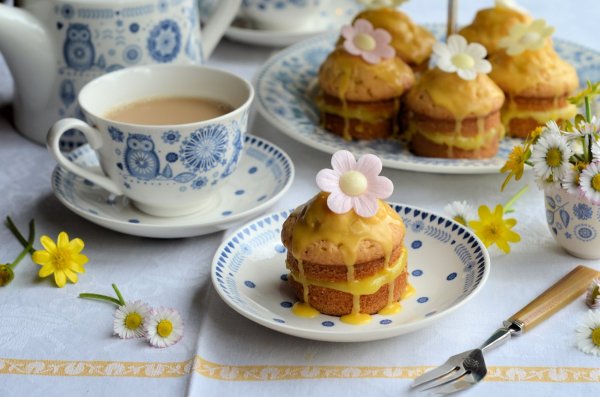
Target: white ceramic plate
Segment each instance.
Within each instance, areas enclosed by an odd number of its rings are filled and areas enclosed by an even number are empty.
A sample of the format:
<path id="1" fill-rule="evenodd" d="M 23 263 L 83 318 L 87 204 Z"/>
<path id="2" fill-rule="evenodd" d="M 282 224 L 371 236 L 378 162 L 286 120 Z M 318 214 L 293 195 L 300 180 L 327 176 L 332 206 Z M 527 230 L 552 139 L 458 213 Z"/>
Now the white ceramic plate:
<path id="1" fill-rule="evenodd" d="M 355 0 L 323 0 L 323 10 L 312 20 L 304 26 L 296 30 L 290 31 L 281 31 L 263 30 L 255 28 L 241 17 L 236 18 L 231 25 L 226 31 L 225 36 L 230 39 L 236 41 L 255 45 L 266 46 L 287 46 L 308 38 L 321 34 L 327 31 L 336 31 L 340 29 L 342 25 L 349 23 L 358 12 L 360 8 Z"/>
<path id="2" fill-rule="evenodd" d="M 491 159 L 481 160 L 443 159 L 414 156 L 404 144 L 395 140 L 355 141 L 349 142 L 324 130 L 319 124 L 319 114 L 313 100 L 316 89 L 316 79 L 318 68 L 332 50 L 339 33 L 335 32 L 306 40 L 276 54 L 268 60 L 255 77 L 256 94 L 259 111 L 270 123 L 295 140 L 324 152 L 333 153 L 341 149 L 350 150 L 356 154 L 375 153 L 381 158 L 385 166 L 392 168 L 423 172 L 462 174 L 495 173 L 502 167 L 513 146 L 522 141 L 513 139 L 502 140 L 497 156 Z M 555 47 L 562 57 L 576 67 L 581 84 L 585 85 L 585 80 L 600 81 L 600 53 L 560 39 L 554 39 Z M 438 37 L 442 37 L 445 27 L 438 25 L 427 26 Z"/>
<path id="3" fill-rule="evenodd" d="M 235 223 L 257 215 L 272 205 L 289 189 L 294 177 L 294 169 L 292 161 L 283 150 L 262 138 L 246 135 L 242 157 L 236 171 L 228 178 L 216 192 L 220 196 L 215 207 L 186 216 L 165 218 L 152 216 L 141 212 L 131 205 L 127 199 L 121 196 L 117 197 L 88 181 L 57 166 L 52 174 L 52 187 L 56 196 L 64 205 L 77 214 L 92 222 L 107 228 L 131 235 L 159 238 L 178 238 L 202 235 L 226 229 Z M 67 156 L 77 164 L 94 168 L 100 173 L 98 158 L 88 144 L 72 152 Z"/>
<path id="4" fill-rule="evenodd" d="M 472 232 L 451 220 L 423 210 L 401 204 L 391 204 L 404 220 L 406 227 L 405 245 L 408 249 L 409 282 L 416 289 L 416 293 L 402 301 L 402 311 L 395 315 L 373 315 L 372 321 L 365 325 L 349 325 L 341 322 L 338 317 L 323 315 L 310 319 L 295 316 L 290 310 L 295 300 L 285 280 L 288 272 L 285 265 L 286 250 L 281 243 L 280 236 L 282 224 L 291 211 L 285 211 L 261 217 L 237 230 L 219 247 L 213 260 L 211 274 L 214 287 L 225 302 L 240 314 L 262 325 L 283 333 L 315 340 L 347 342 L 376 340 L 408 333 L 429 325 L 443 316 L 447 315 L 475 296 L 485 283 L 490 271 L 490 260 L 487 250 Z"/>

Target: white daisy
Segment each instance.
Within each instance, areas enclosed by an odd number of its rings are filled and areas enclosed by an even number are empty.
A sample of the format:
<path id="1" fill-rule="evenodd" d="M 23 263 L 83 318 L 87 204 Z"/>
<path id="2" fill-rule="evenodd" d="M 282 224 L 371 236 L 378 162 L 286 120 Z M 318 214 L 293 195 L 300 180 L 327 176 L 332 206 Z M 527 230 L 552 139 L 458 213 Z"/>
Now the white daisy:
<path id="1" fill-rule="evenodd" d="M 579 135 L 583 136 L 587 136 L 591 135 L 596 136 L 600 131 L 600 120 L 595 116 L 593 116 L 590 122 L 582 121 L 577 127 L 576 131 Z"/>
<path id="2" fill-rule="evenodd" d="M 151 309 L 144 303 L 138 300 L 132 302 L 128 302 L 124 305 L 118 307 L 114 315 L 113 329 L 115 334 L 124 339 L 135 338 L 139 338 L 145 336 L 144 323 L 148 316 Z"/>
<path id="3" fill-rule="evenodd" d="M 579 349 L 585 353 L 600 356 L 600 312 L 589 310 L 583 321 L 576 329 L 576 344 Z"/>
<path id="4" fill-rule="evenodd" d="M 544 132 L 533 146 L 531 160 L 533 164 L 534 171 L 539 178 L 543 180 L 551 179 L 554 181 L 562 180 L 566 174 L 570 166 L 569 159 L 572 154 L 571 147 L 565 138 L 559 134 Z"/>
<path id="5" fill-rule="evenodd" d="M 598 140 L 594 140 L 592 143 L 591 152 L 592 152 L 592 156 L 594 161 L 600 161 L 600 143 Z"/>
<path id="6" fill-rule="evenodd" d="M 559 188 L 561 185 L 560 181 L 554 180 L 551 175 L 550 177 L 545 179 L 541 178 L 536 178 L 535 180 L 536 184 L 540 190 L 545 190 L 549 188 Z"/>
<path id="7" fill-rule="evenodd" d="M 562 133 L 562 131 L 558 125 L 555 120 L 549 120 L 544 127 L 543 133 L 559 135 L 563 134 Z"/>
<path id="8" fill-rule="evenodd" d="M 592 309 L 596 309 L 600 308 L 600 279 L 594 279 L 590 284 L 587 290 L 586 299 L 586 305 Z"/>
<path id="9" fill-rule="evenodd" d="M 579 179 L 580 181 L 580 187 L 584 197 L 596 205 L 600 205 L 600 162 L 592 162 L 582 171 Z"/>
<path id="10" fill-rule="evenodd" d="M 582 194 L 581 193 L 579 182 L 580 174 L 577 168 L 573 167 L 569 167 L 569 168 L 561 182 L 561 187 L 569 193 L 577 196 Z"/>
<path id="11" fill-rule="evenodd" d="M 459 35 L 453 34 L 447 39 L 447 44 L 440 42 L 436 42 L 433 47 L 433 51 L 435 58 L 437 67 L 445 72 L 452 73 L 457 73 L 459 77 L 465 80 L 471 80 L 475 79 L 478 73 L 488 74 L 491 70 L 491 65 L 489 61 L 485 60 L 487 53 L 485 47 L 478 43 L 468 43 L 464 37 Z"/>
<path id="12" fill-rule="evenodd" d="M 178 311 L 174 309 L 160 307 L 162 308 L 153 309 L 145 322 L 144 326 L 146 333 L 146 337 L 148 341 L 153 347 L 164 348 L 172 345 L 178 342 L 183 336 L 184 328 L 183 321 Z"/>
<path id="13" fill-rule="evenodd" d="M 541 49 L 545 44 L 546 39 L 551 36 L 554 31 L 553 27 L 547 25 L 543 19 L 538 19 L 528 24 L 523 24 L 519 23 L 512 26 L 509 32 L 509 35 L 500 39 L 498 43 L 500 47 L 506 49 L 506 53 L 510 56 L 518 55 L 527 50 L 531 50 L 533 51 Z"/>
<path id="14" fill-rule="evenodd" d="M 444 210 L 453 220 L 463 225 L 467 226 L 469 221 L 472 220 L 473 211 L 473 207 L 465 201 L 455 201 L 445 206 Z"/>

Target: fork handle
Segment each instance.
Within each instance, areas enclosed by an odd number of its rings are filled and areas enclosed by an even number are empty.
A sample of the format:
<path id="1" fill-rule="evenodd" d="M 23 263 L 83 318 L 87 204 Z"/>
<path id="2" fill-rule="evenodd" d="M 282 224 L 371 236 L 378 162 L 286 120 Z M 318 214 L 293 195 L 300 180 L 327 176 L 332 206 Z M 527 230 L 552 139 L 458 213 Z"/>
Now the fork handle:
<path id="1" fill-rule="evenodd" d="M 521 332 L 527 332 L 581 295 L 585 291 L 592 280 L 600 276 L 599 272 L 591 268 L 585 266 L 579 265 L 565 276 L 512 316 L 505 322 L 519 327 Z"/>

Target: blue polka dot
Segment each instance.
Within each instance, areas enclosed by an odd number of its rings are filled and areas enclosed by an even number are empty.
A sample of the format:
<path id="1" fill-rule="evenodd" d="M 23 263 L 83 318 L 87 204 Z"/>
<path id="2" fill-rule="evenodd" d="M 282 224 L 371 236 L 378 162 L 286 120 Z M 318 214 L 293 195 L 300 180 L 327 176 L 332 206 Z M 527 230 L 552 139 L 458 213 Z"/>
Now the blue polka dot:
<path id="1" fill-rule="evenodd" d="M 391 324 L 392 322 L 392 320 L 388 319 L 384 319 L 380 321 L 380 324 L 385 325 Z"/>
<path id="2" fill-rule="evenodd" d="M 128 222 L 131 223 L 137 224 L 141 222 L 137 219 L 129 219 Z"/>
<path id="3" fill-rule="evenodd" d="M 284 301 L 280 303 L 281 306 L 285 308 L 290 308 L 294 305 L 290 302 L 288 301 Z"/>
<path id="4" fill-rule="evenodd" d="M 135 23 L 132 23 L 129 27 L 130 32 L 135 33 L 137 33 L 139 30 L 139 24 Z"/>
<path id="5" fill-rule="evenodd" d="M 223 211 L 222 214 L 223 216 L 227 216 L 232 214 L 232 211 Z"/>
<path id="6" fill-rule="evenodd" d="M 420 303 L 425 303 L 430 299 L 427 297 L 421 297 L 417 299 L 417 302 Z"/>
<path id="7" fill-rule="evenodd" d="M 323 324 L 322 325 L 326 327 L 333 327 L 335 324 L 331 321 L 325 321 L 321 323 Z"/>
<path id="8" fill-rule="evenodd" d="M 257 286 L 251 281 L 248 280 L 244 282 L 244 285 L 248 287 L 249 288 L 254 288 Z"/>
<path id="9" fill-rule="evenodd" d="M 245 192 L 245 190 L 241 189 L 239 190 L 238 190 L 234 193 L 237 195 L 243 195 Z"/>
<path id="10" fill-rule="evenodd" d="M 454 273 L 451 273 L 445 278 L 449 281 L 453 280 L 457 277 L 457 273 L 453 272 Z"/>
<path id="11" fill-rule="evenodd" d="M 423 271 L 419 269 L 416 269 L 412 271 L 412 275 L 416 277 L 418 277 L 422 275 L 423 273 Z"/>
<path id="12" fill-rule="evenodd" d="M 288 281 L 288 274 L 282 274 L 280 277 L 281 280 L 284 281 Z"/>
<path id="13" fill-rule="evenodd" d="M 176 162 L 178 159 L 178 154 L 173 152 L 171 152 L 166 155 L 166 160 L 171 163 Z"/>
<path id="14" fill-rule="evenodd" d="M 272 320 L 278 323 L 284 323 L 286 322 L 282 319 L 275 318 Z"/>
<path id="15" fill-rule="evenodd" d="M 418 249 L 422 246 L 422 242 L 420 240 L 416 240 L 412 242 L 411 247 L 414 249 Z"/>
<path id="16" fill-rule="evenodd" d="M 268 197 L 265 195 L 262 196 L 257 199 L 258 203 L 259 202 L 264 200 Z"/>
<path id="17" fill-rule="evenodd" d="M 279 253 L 284 253 L 286 252 L 286 248 L 282 245 L 281 244 L 277 244 L 275 247 L 275 251 Z"/>
<path id="18" fill-rule="evenodd" d="M 251 167 L 248 171 L 249 174 L 253 174 L 257 172 L 257 167 Z"/>

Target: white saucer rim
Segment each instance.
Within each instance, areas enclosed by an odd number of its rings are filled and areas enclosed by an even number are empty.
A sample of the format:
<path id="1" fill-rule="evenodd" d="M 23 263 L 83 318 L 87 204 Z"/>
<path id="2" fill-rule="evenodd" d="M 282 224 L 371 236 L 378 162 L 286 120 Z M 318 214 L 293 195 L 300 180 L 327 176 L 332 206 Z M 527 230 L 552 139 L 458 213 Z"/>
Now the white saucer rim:
<path id="1" fill-rule="evenodd" d="M 218 260 L 221 253 L 228 245 L 233 237 L 253 224 L 270 218 L 283 212 L 291 213 L 293 209 L 274 212 L 260 216 L 231 231 L 217 249 L 213 257 L 210 270 L 213 287 L 226 305 L 244 317 L 258 324 L 270 329 L 284 334 L 311 340 L 342 343 L 351 342 L 365 342 L 386 339 L 413 332 L 426 327 L 432 322 L 436 321 L 452 313 L 478 295 L 487 282 L 491 271 L 491 260 L 488 250 L 476 234 L 468 228 L 445 216 L 413 205 L 395 202 L 387 202 L 392 208 L 396 206 L 407 207 L 414 211 L 424 212 L 444 219 L 444 222 L 450 221 L 452 225 L 466 229 L 478 244 L 484 257 L 485 266 L 484 273 L 479 283 L 468 296 L 459 302 L 439 312 L 400 327 L 361 331 L 358 328 L 356 332 L 335 332 L 301 328 L 283 323 L 277 323 L 271 322 L 256 314 L 246 311 L 239 307 L 226 295 L 221 290 L 216 279 L 216 269 Z"/>
<path id="2" fill-rule="evenodd" d="M 295 167 L 293 162 L 289 155 L 279 146 L 264 138 L 249 134 L 245 134 L 246 139 L 253 138 L 258 142 L 266 143 L 281 153 L 290 170 L 288 179 L 282 189 L 270 199 L 266 200 L 258 205 L 240 213 L 233 214 L 224 219 L 220 219 L 205 223 L 189 223 L 176 226 L 172 225 L 162 225 L 143 223 L 134 223 L 101 216 L 81 210 L 66 200 L 57 192 L 55 184 L 55 176 L 59 169 L 66 173 L 73 174 L 57 164 L 54 169 L 51 175 L 51 186 L 55 197 L 64 205 L 73 212 L 94 223 L 98 224 L 105 225 L 107 221 L 118 226 L 127 227 L 127 228 L 154 231 L 176 227 L 182 231 L 192 230 L 201 227 L 207 228 L 221 224 L 228 225 L 239 221 L 261 212 L 281 199 L 281 198 L 290 188 L 295 178 Z M 168 218 L 163 218 L 140 212 L 150 219 L 188 219 L 198 214 Z M 81 147 L 90 146 L 86 144 Z M 81 149 L 77 148 L 74 152 Z M 122 232 L 128 234 L 132 233 Z"/>

